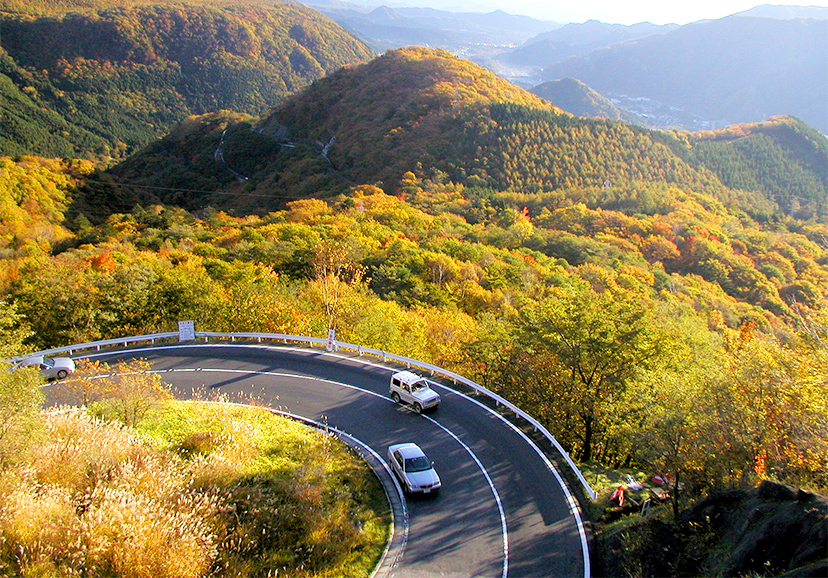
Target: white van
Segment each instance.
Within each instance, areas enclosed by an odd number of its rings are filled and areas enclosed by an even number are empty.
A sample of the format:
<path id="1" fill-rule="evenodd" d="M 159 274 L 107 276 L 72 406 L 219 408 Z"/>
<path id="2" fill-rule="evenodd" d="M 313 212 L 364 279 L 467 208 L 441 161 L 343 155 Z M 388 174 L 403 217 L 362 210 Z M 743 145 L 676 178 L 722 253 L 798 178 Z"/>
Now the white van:
<path id="1" fill-rule="evenodd" d="M 429 387 L 427 380 L 420 376 L 408 371 L 402 371 L 392 375 L 390 382 L 390 395 L 395 403 L 404 403 L 410 405 L 416 413 L 420 413 L 425 410 L 435 408 L 438 406 L 441 400 L 439 395 Z"/>

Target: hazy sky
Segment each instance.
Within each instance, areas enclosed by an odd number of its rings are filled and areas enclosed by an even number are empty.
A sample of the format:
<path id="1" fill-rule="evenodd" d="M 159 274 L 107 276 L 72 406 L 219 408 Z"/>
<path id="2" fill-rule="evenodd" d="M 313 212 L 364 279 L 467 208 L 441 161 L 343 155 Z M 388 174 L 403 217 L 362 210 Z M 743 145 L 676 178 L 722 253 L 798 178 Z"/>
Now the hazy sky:
<path id="1" fill-rule="evenodd" d="M 716 19 L 766 3 L 777 4 L 790 4 L 781 2 L 763 2 L 759 0 L 698 0 L 678 2 L 667 0 L 633 0 L 629 1 L 607 0 L 441 0 L 356 0 L 350 0 L 355 3 L 384 4 L 388 6 L 429 7 L 452 11 L 488 12 L 499 9 L 509 13 L 527 15 L 539 19 L 560 22 L 582 22 L 589 19 L 595 19 L 607 23 L 631 24 L 646 21 L 656 24 L 676 23 L 683 24 L 705 19 Z M 816 0 L 799 4 L 813 6 L 828 6 L 828 0 Z"/>

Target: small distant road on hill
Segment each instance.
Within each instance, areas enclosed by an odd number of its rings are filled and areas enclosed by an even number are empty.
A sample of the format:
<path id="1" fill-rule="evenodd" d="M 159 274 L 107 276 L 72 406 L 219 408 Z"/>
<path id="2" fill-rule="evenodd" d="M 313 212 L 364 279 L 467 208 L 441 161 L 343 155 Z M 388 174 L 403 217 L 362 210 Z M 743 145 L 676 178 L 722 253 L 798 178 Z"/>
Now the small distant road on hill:
<path id="1" fill-rule="evenodd" d="M 222 133 L 220 142 L 214 153 L 214 159 L 225 167 L 229 171 L 233 174 L 238 181 L 245 181 L 249 180 L 249 177 L 233 169 L 228 165 L 224 156 L 225 138 L 227 132 L 226 128 Z"/>
<path id="2" fill-rule="evenodd" d="M 436 412 L 420 415 L 395 404 L 388 396 L 389 376 L 398 369 L 369 358 L 290 347 L 243 344 L 218 343 L 157 346 L 94 354 L 90 356 L 111 363 L 119 359 L 143 358 L 181 393 L 205 387 L 231 395 L 250 395 L 270 407 L 328 425 L 355 438 L 385 459 L 388 445 L 415 440 L 425 451 L 444 482 L 440 494 L 424 499 L 406 498 L 407 520 L 395 520 L 395 533 L 405 532 L 377 576 L 404 578 L 517 578 L 568 577 L 585 578 L 590 572 L 580 518 L 572 512 L 574 507 L 551 464 L 525 435 L 472 397 L 439 385 L 434 386 L 443 399 Z"/>

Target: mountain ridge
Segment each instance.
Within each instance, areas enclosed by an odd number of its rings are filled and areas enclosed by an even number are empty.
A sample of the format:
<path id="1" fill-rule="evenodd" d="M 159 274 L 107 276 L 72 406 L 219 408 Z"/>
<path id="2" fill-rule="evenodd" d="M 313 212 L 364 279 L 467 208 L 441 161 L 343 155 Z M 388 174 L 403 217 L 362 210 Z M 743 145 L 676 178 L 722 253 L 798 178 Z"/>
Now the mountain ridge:
<path id="1" fill-rule="evenodd" d="M 811 19 L 786 20 L 733 16 L 724 19 L 694 23 L 661 35 L 649 36 L 617 44 L 554 64 L 545 69 L 542 75 L 545 80 L 568 77 L 577 78 L 606 96 L 614 94 L 644 97 L 674 106 L 717 122 L 721 126 L 743 122 L 753 122 L 783 114 L 796 116 L 828 134 L 828 105 L 824 96 L 828 91 L 828 52 L 820 49 L 828 35 L 828 21 Z"/>
<path id="2" fill-rule="evenodd" d="M 18 146 L 0 150 L 8 154 L 39 154 L 47 156 L 120 156 L 152 141 L 189 114 L 228 109 L 259 114 L 301 86 L 344 65 L 369 60 L 374 54 L 362 43 L 324 16 L 303 6 L 262 2 L 255 6 L 220 2 L 221 6 L 170 4 L 107 8 L 91 12 L 40 16 L 3 14 L 0 20 L 1 71 L 10 82 L 26 93 L 26 100 L 3 93 L 0 104 L 17 123 L 13 140 L 0 128 L 0 142 L 16 141 Z M 31 108 L 40 108 L 49 119 L 40 128 L 24 121 Z M 79 136 L 75 145 L 61 134 L 68 131 Z"/>
<path id="3" fill-rule="evenodd" d="M 336 165 L 355 170 L 351 177 L 357 180 L 368 178 L 388 178 L 400 164 L 401 159 L 394 160 L 394 143 L 401 143 L 405 133 L 426 135 L 440 144 L 429 148 L 446 149 L 452 145 L 436 127 L 450 121 L 451 113 L 486 102 L 501 100 L 531 105 L 558 114 L 563 114 L 560 109 L 474 65 L 445 51 L 412 47 L 390 51 L 364 66 L 340 71 L 314 84 L 301 94 L 285 102 L 262 124 L 267 125 L 277 118 L 295 133 L 309 139 L 326 139 L 335 135 L 340 144 L 331 151 L 331 159 Z M 367 160 L 364 156 L 343 151 L 342 143 L 350 141 L 356 149 L 367 149 L 367 143 L 376 140 L 388 145 L 381 155 L 387 158 L 376 165 L 387 167 L 382 176 L 370 175 L 364 167 Z M 371 128 L 365 119 L 382 120 Z M 398 170 L 397 178 L 406 170 Z"/>
<path id="4" fill-rule="evenodd" d="M 304 3 L 322 12 L 364 40 L 378 52 L 413 45 L 446 49 L 458 55 L 475 60 L 486 58 L 497 52 L 520 44 L 543 31 L 560 27 L 558 23 L 543 21 L 499 11 L 484 13 L 452 12 L 430 8 L 393 8 L 383 5 L 373 9 L 360 10 L 351 5 L 327 2 L 323 0 L 309 0 Z"/>
<path id="5" fill-rule="evenodd" d="M 577 116 L 605 118 L 611 120 L 621 120 L 635 124 L 641 124 L 642 118 L 616 107 L 612 102 L 577 79 L 568 78 L 545 82 L 530 89 L 531 92 L 555 104 L 564 110 Z"/>
<path id="6" fill-rule="evenodd" d="M 483 68 L 439 50 L 410 48 L 391 51 L 366 64 L 342 69 L 289 98 L 260 120 L 192 119 L 190 135 L 203 134 L 205 141 L 189 135 L 187 144 L 165 140 L 112 170 L 122 181 L 180 188 L 178 180 L 164 182 L 162 175 L 182 175 L 208 171 L 212 184 L 207 189 L 233 191 L 238 198 L 259 199 L 268 207 L 277 207 L 286 199 L 314 196 L 314 191 L 339 194 L 358 183 L 370 183 L 393 190 L 408 172 L 440 173 L 445 180 L 470 186 L 544 194 L 581 187 L 605 187 L 614 183 L 660 182 L 711 195 L 763 219 L 779 212 L 778 201 L 788 210 L 793 204 L 783 193 L 796 197 L 798 216 L 826 214 L 828 182 L 819 176 L 828 152 L 820 134 L 793 118 L 785 117 L 746 128 L 735 127 L 729 132 L 688 133 L 679 131 L 652 131 L 617 121 L 573 117 L 553 104 L 500 79 Z M 223 129 L 227 129 L 223 154 L 232 172 L 211 160 Z M 161 170 L 170 150 L 178 150 L 179 165 Z M 208 202 L 193 196 L 191 209 Z M 247 179 L 234 179 L 233 172 L 243 174 Z M 802 155 L 817 161 L 801 161 Z"/>
<path id="7" fill-rule="evenodd" d="M 746 16 L 766 18 L 788 19 L 803 18 L 807 18 L 828 19 L 828 7 L 824 7 L 809 5 L 784 5 L 763 4 L 754 7 L 750 9 L 732 14 L 735 16 Z"/>

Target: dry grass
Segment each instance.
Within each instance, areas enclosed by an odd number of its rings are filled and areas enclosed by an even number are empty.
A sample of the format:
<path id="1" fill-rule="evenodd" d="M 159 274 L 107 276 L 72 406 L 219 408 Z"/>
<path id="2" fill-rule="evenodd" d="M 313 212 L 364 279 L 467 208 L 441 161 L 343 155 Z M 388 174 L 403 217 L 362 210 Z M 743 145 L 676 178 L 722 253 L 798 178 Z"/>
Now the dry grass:
<path id="1" fill-rule="evenodd" d="M 139 430 L 101 421 L 81 411 L 48 413 L 45 432 L 31 452 L 32 459 L 0 474 L 0 575 L 35 577 L 148 577 L 251 576 L 344 577 L 369 575 L 387 540 L 389 515 L 381 490 L 364 464 L 334 440 L 260 410 L 223 405 L 173 403 L 143 422 Z"/>

